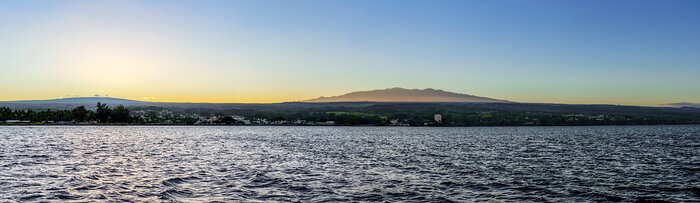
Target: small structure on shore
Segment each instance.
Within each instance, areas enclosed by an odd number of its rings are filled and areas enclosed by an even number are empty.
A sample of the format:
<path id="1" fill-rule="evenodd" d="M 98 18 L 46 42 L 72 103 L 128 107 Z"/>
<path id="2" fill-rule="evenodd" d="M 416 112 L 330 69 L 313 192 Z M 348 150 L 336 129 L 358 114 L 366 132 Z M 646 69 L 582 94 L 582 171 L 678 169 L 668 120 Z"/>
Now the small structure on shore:
<path id="1" fill-rule="evenodd" d="M 434 120 L 436 124 L 442 124 L 443 122 L 443 118 L 442 114 L 438 113 L 434 115 Z"/>
<path id="2" fill-rule="evenodd" d="M 5 120 L 4 123 L 29 123 L 32 121 L 26 120 Z"/>

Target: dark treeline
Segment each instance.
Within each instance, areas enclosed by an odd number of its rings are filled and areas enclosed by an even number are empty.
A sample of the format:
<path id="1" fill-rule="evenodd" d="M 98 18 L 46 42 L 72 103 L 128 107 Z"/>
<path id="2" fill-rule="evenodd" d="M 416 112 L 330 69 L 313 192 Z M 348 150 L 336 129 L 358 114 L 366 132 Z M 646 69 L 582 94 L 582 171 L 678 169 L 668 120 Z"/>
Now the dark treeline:
<path id="1" fill-rule="evenodd" d="M 112 110 L 107 104 L 97 103 L 95 110 L 89 110 L 84 106 L 79 106 L 71 110 L 54 110 L 48 109 L 44 111 L 22 110 L 15 110 L 5 107 L 0 107 L 0 122 L 4 122 L 9 120 L 26 121 L 33 123 L 67 122 L 86 123 L 131 123 L 132 119 L 129 115 L 129 109 L 120 104 Z"/>
<path id="2" fill-rule="evenodd" d="M 577 125 L 643 125 L 666 124 L 700 124 L 700 109 L 692 108 L 668 108 L 601 105 L 514 104 L 477 104 L 445 103 L 373 103 L 311 104 L 297 103 L 260 105 L 210 106 L 194 107 L 131 106 L 132 110 L 120 105 L 112 109 L 107 104 L 99 103 L 93 108 L 88 109 L 84 106 L 63 110 L 48 109 L 43 111 L 31 110 L 14 110 L 7 108 L 0 108 L 0 122 L 15 120 L 7 123 L 53 123 L 86 124 L 108 123 L 115 124 L 197 124 L 264 125 L 367 125 L 384 126 L 388 125 L 411 126 L 554 126 Z M 435 119 L 439 115 L 441 120 Z"/>
<path id="3" fill-rule="evenodd" d="M 668 124 L 700 124 L 700 109 L 641 107 L 602 105 L 561 105 L 539 104 L 472 104 L 450 103 L 359 103 L 337 104 L 297 104 L 293 103 L 285 105 L 272 105 L 240 106 L 228 109 L 184 108 L 177 110 L 185 113 L 207 115 L 213 114 L 222 115 L 240 115 L 252 120 L 263 119 L 270 121 L 291 121 L 302 120 L 312 122 L 334 121 L 335 125 L 389 125 L 432 126 L 436 125 L 445 126 L 553 126 L 588 125 L 645 125 Z M 442 117 L 442 123 L 438 124 L 433 117 L 439 113 Z"/>

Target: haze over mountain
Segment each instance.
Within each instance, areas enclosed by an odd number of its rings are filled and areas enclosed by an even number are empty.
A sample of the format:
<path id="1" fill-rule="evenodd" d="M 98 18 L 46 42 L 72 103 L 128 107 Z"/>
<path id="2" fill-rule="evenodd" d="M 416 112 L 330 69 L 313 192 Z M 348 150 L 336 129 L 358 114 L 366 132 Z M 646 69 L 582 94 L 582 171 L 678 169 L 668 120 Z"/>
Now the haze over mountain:
<path id="1" fill-rule="evenodd" d="M 419 102 L 423 103 L 436 102 L 473 103 L 512 103 L 509 101 L 458 93 L 450 92 L 442 90 L 429 88 L 425 89 L 409 89 L 394 87 L 396 88 L 353 92 L 338 96 L 324 97 L 302 101 L 305 102 L 321 103 L 326 102 Z"/>
<path id="2" fill-rule="evenodd" d="M 700 108 L 700 103 L 692 103 L 686 102 L 682 102 L 680 103 L 676 103 L 668 104 L 669 106 L 678 107 L 687 107 Z"/>
<path id="3" fill-rule="evenodd" d="M 121 105 L 128 106 L 142 106 L 152 103 L 141 101 L 125 99 L 109 97 L 73 97 L 71 98 L 65 98 L 42 100 L 30 100 L 8 101 L 0 101 L 0 106 L 3 106 L 17 108 L 42 109 L 42 108 L 65 109 L 70 109 L 79 106 L 94 107 L 98 102 L 107 104 L 111 106 Z"/>
<path id="4" fill-rule="evenodd" d="M 12 103 L 35 104 L 40 104 L 38 103 L 45 104 L 88 104 L 93 105 L 99 102 L 102 103 L 107 103 L 117 105 L 122 104 L 120 105 L 125 105 L 146 103 L 146 102 L 134 100 L 125 99 L 109 97 L 74 97 L 70 98 L 63 98 L 43 100 L 29 100 L 7 101 L 3 103 Z"/>

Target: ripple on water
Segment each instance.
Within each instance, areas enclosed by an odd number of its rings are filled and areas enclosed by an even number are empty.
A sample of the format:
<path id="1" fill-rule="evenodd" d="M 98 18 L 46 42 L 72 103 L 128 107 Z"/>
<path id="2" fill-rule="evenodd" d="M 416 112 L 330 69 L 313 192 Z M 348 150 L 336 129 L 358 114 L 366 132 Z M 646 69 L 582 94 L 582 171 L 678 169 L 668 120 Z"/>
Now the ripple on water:
<path id="1" fill-rule="evenodd" d="M 163 185 L 168 186 L 174 186 L 185 182 L 186 180 L 182 178 L 170 178 L 163 181 L 162 182 Z"/>
<path id="2" fill-rule="evenodd" d="M 21 201 L 33 201 L 38 199 L 41 198 L 45 197 L 45 195 L 39 194 L 32 194 L 24 196 L 23 196 L 18 199 Z"/>
<path id="3" fill-rule="evenodd" d="M 172 200 L 176 201 L 184 198 L 184 199 L 193 197 L 194 193 L 192 191 L 185 189 L 169 189 L 160 193 L 159 197 L 164 200 Z"/>
<path id="4" fill-rule="evenodd" d="M 291 201 L 300 202 L 449 202 L 498 201 L 517 202 L 537 201 L 560 202 L 616 201 L 643 202 L 665 201 L 676 202 L 700 202 L 700 153 L 700 126 L 565 127 L 423 128 L 345 127 L 193 127 L 44 126 L 38 127 L 0 127 L 0 191 L 0 202 L 24 201 L 33 202 L 68 201 L 103 202 L 173 201 L 212 202 Z"/>
<path id="5" fill-rule="evenodd" d="M 84 177 L 91 180 L 99 180 L 100 178 L 100 176 L 98 175 L 93 175 L 95 174 L 86 176 Z"/>
<path id="6" fill-rule="evenodd" d="M 263 174 L 256 174 L 251 177 L 249 183 L 243 186 L 249 188 L 263 188 L 275 186 L 280 186 L 278 185 L 285 183 L 281 180 L 276 178 L 273 178 Z"/>
<path id="7" fill-rule="evenodd" d="M 71 194 L 70 192 L 66 191 L 57 191 L 50 193 L 49 198 L 50 199 L 54 199 L 63 201 L 70 200 L 79 200 L 83 199 L 83 197 L 79 195 Z"/>

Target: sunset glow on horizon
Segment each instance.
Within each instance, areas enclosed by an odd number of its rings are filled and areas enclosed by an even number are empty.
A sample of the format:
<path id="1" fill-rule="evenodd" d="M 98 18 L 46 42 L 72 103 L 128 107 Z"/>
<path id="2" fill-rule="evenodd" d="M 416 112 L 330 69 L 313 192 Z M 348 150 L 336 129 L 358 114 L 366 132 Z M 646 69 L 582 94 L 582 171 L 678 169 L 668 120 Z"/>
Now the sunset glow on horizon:
<path id="1" fill-rule="evenodd" d="M 148 101 L 234 103 L 270 103 L 305 100 L 325 96 L 334 96 L 356 91 L 401 87 L 413 89 L 433 88 L 486 97 L 522 102 L 549 103 L 655 105 L 680 102 L 700 102 L 700 1 L 509 1 L 507 5 L 499 1 L 154 1 L 0 1 L 0 101 L 39 99 L 98 95 Z"/>

